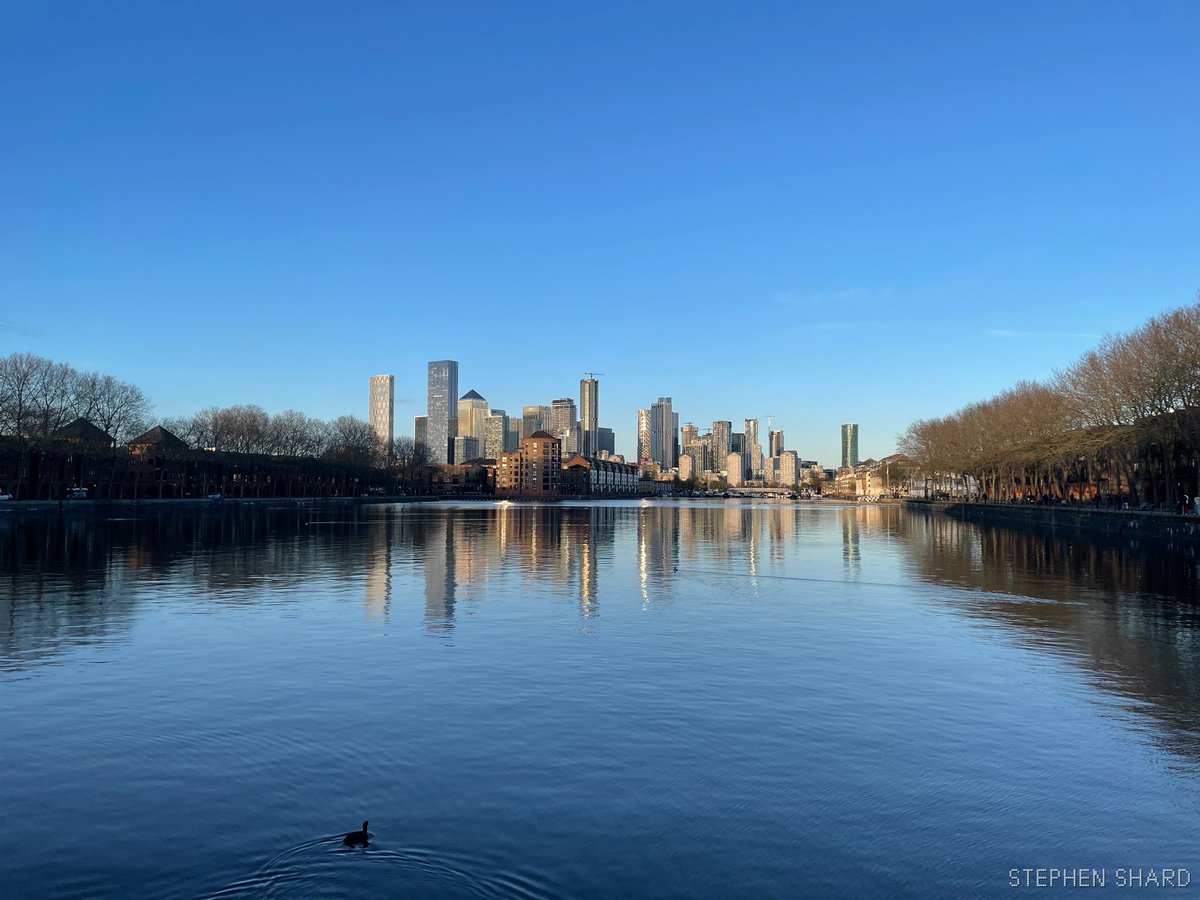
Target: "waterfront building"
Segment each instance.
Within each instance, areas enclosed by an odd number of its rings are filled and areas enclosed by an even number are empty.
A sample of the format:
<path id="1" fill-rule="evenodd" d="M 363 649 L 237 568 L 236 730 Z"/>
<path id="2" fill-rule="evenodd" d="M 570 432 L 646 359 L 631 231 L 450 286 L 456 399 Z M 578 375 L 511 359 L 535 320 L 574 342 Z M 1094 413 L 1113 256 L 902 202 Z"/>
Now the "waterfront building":
<path id="1" fill-rule="evenodd" d="M 480 458 L 481 454 L 481 445 L 479 440 L 472 436 L 460 436 L 455 437 L 454 444 L 454 458 L 457 463 L 463 463 Z"/>
<path id="2" fill-rule="evenodd" d="M 712 423 L 710 443 L 710 448 L 713 455 L 714 466 L 723 466 L 728 453 L 732 451 L 732 421 L 717 420 Z"/>
<path id="3" fill-rule="evenodd" d="M 481 447 L 485 440 L 484 423 L 489 413 L 489 409 L 486 399 L 473 389 L 458 399 L 457 412 L 458 424 L 456 436 L 471 437 L 476 439 Z"/>
<path id="4" fill-rule="evenodd" d="M 744 474 L 745 462 L 742 452 L 736 451 L 732 451 L 725 457 L 725 462 L 726 480 L 730 487 L 740 487 L 744 482 Z"/>
<path id="5" fill-rule="evenodd" d="M 576 496 L 632 495 L 637 493 L 639 478 L 638 466 L 621 461 L 590 458 L 576 455 L 563 462 L 563 493 Z"/>
<path id="6" fill-rule="evenodd" d="M 650 410 L 650 459 L 659 464 L 662 469 L 672 469 L 678 464 L 678 415 L 672 411 L 672 397 L 659 397 Z"/>
<path id="7" fill-rule="evenodd" d="M 651 411 L 647 409 L 639 409 L 637 424 L 637 460 L 640 466 L 652 462 L 651 449 L 651 441 L 652 437 L 651 426 Z"/>
<path id="8" fill-rule="evenodd" d="M 551 407 L 543 405 L 533 405 L 523 407 L 522 428 L 521 435 L 523 439 L 530 436 L 536 431 L 545 430 L 550 427 Z"/>
<path id="9" fill-rule="evenodd" d="M 769 455 L 772 457 L 778 457 L 784 450 L 784 432 L 781 430 L 772 430 L 769 434 Z"/>
<path id="10" fill-rule="evenodd" d="M 395 375 L 376 375 L 369 378 L 369 422 L 372 430 L 390 458 L 394 435 L 394 393 Z"/>
<path id="11" fill-rule="evenodd" d="M 581 453 L 586 457 L 592 457 L 599 448 L 598 441 L 598 414 L 599 392 L 598 380 L 594 378 L 585 378 L 580 380 L 580 422 L 581 432 L 580 439 Z"/>
<path id="12" fill-rule="evenodd" d="M 777 459 L 777 484 L 784 487 L 789 487 L 797 483 L 798 477 L 798 458 L 795 451 L 783 451 Z"/>
<path id="13" fill-rule="evenodd" d="M 506 451 L 506 439 L 509 427 L 509 419 L 503 410 L 491 410 L 484 423 L 484 432 L 483 457 L 490 459 L 498 459 L 500 455 Z"/>
<path id="14" fill-rule="evenodd" d="M 453 440 L 457 433 L 458 362 L 451 360 L 440 360 L 428 362 L 427 401 L 427 442 L 433 462 L 445 464 L 452 461 Z"/>
<path id="15" fill-rule="evenodd" d="M 697 474 L 693 456 L 685 452 L 679 459 L 679 477 L 685 481 L 689 480 Z"/>
<path id="16" fill-rule="evenodd" d="M 562 473 L 561 468 L 561 441 L 544 430 L 540 430 L 522 439 L 518 451 L 501 454 L 496 464 L 496 494 L 501 495 L 526 496 L 557 496 L 561 494 Z"/>
<path id="17" fill-rule="evenodd" d="M 685 447 L 684 455 L 691 460 L 691 467 L 694 475 L 698 475 L 711 467 L 709 464 L 707 442 L 703 439 L 695 439 Z M 681 473 L 682 471 L 683 455 L 680 459 Z"/>
<path id="18" fill-rule="evenodd" d="M 604 453 L 611 455 L 615 455 L 615 437 L 613 429 L 604 427 L 599 427 L 597 434 L 597 455 Z"/>
<path id="19" fill-rule="evenodd" d="M 428 417 L 423 415 L 414 417 L 414 442 L 419 445 L 424 445 L 428 447 Z"/>
<path id="20" fill-rule="evenodd" d="M 841 468 L 853 468 L 859 464 L 858 424 L 842 424 L 841 429 Z"/>
<path id="21" fill-rule="evenodd" d="M 744 422 L 744 432 L 746 436 L 747 467 L 751 478 L 758 479 L 762 477 L 763 457 L 762 448 L 759 437 L 759 420 L 755 418 L 746 418 Z"/>

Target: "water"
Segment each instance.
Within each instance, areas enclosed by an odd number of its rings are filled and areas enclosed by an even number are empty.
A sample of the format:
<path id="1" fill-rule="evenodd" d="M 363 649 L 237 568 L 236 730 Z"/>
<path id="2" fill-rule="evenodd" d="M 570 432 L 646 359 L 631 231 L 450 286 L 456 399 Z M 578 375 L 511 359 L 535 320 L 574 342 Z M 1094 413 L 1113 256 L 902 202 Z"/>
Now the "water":
<path id="1" fill-rule="evenodd" d="M 325 509 L 173 511 L 116 520 L 0 521 L 0 895 L 86 897 L 960 897 L 1013 895 L 1009 870 L 1038 867 L 1103 868 L 1112 891 L 1121 868 L 1187 868 L 1200 884 L 1200 676 L 1196 560 L 1148 549 L 1058 541 L 897 508 L 632 502 L 577 506 L 442 504 Z M 370 819 L 369 849 L 345 850 L 339 838 Z"/>

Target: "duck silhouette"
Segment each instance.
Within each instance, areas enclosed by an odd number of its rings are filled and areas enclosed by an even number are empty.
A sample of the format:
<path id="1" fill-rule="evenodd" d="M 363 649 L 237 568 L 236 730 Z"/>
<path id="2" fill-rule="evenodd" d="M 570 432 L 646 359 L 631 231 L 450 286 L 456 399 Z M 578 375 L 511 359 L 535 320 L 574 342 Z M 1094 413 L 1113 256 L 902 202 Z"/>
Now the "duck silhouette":
<path id="1" fill-rule="evenodd" d="M 343 837 L 343 845 L 349 847 L 361 846 L 365 847 L 368 846 L 368 821 L 364 820 L 362 824 L 362 830 L 348 833 Z"/>

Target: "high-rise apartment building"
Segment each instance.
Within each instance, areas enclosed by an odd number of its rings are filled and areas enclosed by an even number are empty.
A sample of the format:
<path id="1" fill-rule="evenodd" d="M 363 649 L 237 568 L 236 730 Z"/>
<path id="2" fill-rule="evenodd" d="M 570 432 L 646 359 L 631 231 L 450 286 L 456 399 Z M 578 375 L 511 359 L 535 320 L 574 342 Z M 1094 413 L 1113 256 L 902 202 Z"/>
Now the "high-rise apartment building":
<path id="1" fill-rule="evenodd" d="M 573 398 L 560 398 L 552 401 L 550 408 L 550 415 L 546 430 L 563 440 L 576 423 L 576 407 Z"/>
<path id="2" fill-rule="evenodd" d="M 841 429 L 841 467 L 846 468 L 852 468 L 859 465 L 858 424 L 842 424 Z"/>
<path id="3" fill-rule="evenodd" d="M 579 452 L 586 457 L 594 456 L 599 449 L 598 442 L 598 413 L 599 391 L 598 380 L 594 378 L 585 378 L 580 380 L 580 419 L 581 437 Z"/>
<path id="4" fill-rule="evenodd" d="M 759 438 L 759 420 L 755 418 L 744 419 L 744 431 L 746 438 L 747 467 L 751 478 L 757 479 L 762 477 L 763 457 L 761 444 Z"/>
<path id="5" fill-rule="evenodd" d="M 659 464 L 663 470 L 674 468 L 678 461 L 678 415 L 672 411 L 672 397 L 659 397 L 650 410 L 650 443 L 651 461 Z"/>
<path id="6" fill-rule="evenodd" d="M 639 409 L 637 424 L 637 461 L 639 465 L 647 464 L 652 461 L 651 450 L 651 411 L 647 409 Z"/>
<path id="7" fill-rule="evenodd" d="M 498 459 L 500 455 L 506 451 L 506 438 L 509 426 L 509 419 L 503 410 L 491 410 L 484 424 L 484 436 L 483 457 L 491 459 Z"/>
<path id="8" fill-rule="evenodd" d="M 547 429 L 550 425 L 551 407 L 542 405 L 523 406 L 522 431 L 522 439 L 531 436 L 534 432 Z"/>
<path id="9" fill-rule="evenodd" d="M 372 430 L 390 457 L 394 437 L 394 393 L 395 375 L 376 375 L 369 378 L 369 422 Z"/>
<path id="10" fill-rule="evenodd" d="M 504 448 L 504 452 L 513 452 L 519 449 L 523 424 L 523 417 L 509 417 L 505 435 Z"/>
<path id="11" fill-rule="evenodd" d="M 474 390 L 471 390 L 458 399 L 457 412 L 458 424 L 456 436 L 476 438 L 481 447 L 485 439 L 484 424 L 489 412 L 487 400 Z"/>
<path id="12" fill-rule="evenodd" d="M 798 475 L 798 458 L 795 451 L 783 451 L 779 456 L 777 462 L 778 482 L 779 486 L 789 487 L 797 483 Z"/>
<path id="13" fill-rule="evenodd" d="M 735 451 L 726 455 L 725 462 L 726 481 L 732 487 L 740 487 L 744 482 L 744 478 L 745 462 L 743 453 Z"/>
<path id="14" fill-rule="evenodd" d="M 699 429 L 695 424 L 689 422 L 682 425 L 682 430 L 681 447 L 686 448 L 697 441 L 699 437 Z"/>
<path id="15" fill-rule="evenodd" d="M 455 438 L 454 443 L 454 459 L 456 463 L 462 463 L 472 459 L 478 459 L 481 455 L 481 445 L 479 440 L 472 436 L 464 436 L 460 435 Z"/>
<path id="16" fill-rule="evenodd" d="M 452 442 L 457 433 L 458 361 L 440 360 L 428 362 L 427 415 L 427 440 L 432 460 L 438 463 L 452 462 Z"/>
<path id="17" fill-rule="evenodd" d="M 770 447 L 770 457 L 778 457 L 784 450 L 784 432 L 781 430 L 772 430 L 769 435 Z"/>
<path id="18" fill-rule="evenodd" d="M 716 420 L 712 424 L 710 449 L 713 455 L 714 465 L 719 466 L 724 466 L 726 457 L 732 449 L 732 421 Z"/>

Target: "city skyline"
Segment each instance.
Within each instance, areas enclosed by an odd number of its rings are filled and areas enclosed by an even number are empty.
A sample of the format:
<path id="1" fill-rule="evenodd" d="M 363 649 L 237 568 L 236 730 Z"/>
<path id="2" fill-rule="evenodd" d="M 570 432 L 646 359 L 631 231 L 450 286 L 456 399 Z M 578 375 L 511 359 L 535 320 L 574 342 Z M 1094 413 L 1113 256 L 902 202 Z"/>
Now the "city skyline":
<path id="1" fill-rule="evenodd" d="M 144 386 L 161 418 L 246 402 L 318 416 L 362 415 L 361 380 L 373 372 L 395 372 L 398 431 L 425 411 L 420 367 L 439 356 L 464 360 L 477 387 L 500 409 L 572 395 L 586 370 L 605 371 L 602 419 L 628 455 L 637 410 L 662 393 L 692 422 L 772 415 L 806 456 L 836 460 L 840 423 L 861 422 L 863 456 L 884 455 L 912 420 L 945 414 L 1024 379 L 1045 379 L 1099 340 L 1194 299 L 1200 278 L 1195 242 L 1200 193 L 1191 157 L 1200 134 L 1200 96 L 1191 88 L 1200 6 L 1165 2 L 1152 17 L 1132 7 L 1069 4 L 965 9 L 953 17 L 906 9 L 763 6 L 687 15 L 684 6 L 557 8 L 517 21 L 502 9 L 364 8 L 352 22 L 313 6 L 277 13 L 216 2 L 199 18 L 184 8 L 19 6 L 6 21 L 3 61 L 13 84 L 32 78 L 15 115 L 0 124 L 5 212 L 0 218 L 0 352 L 29 351 Z M 538 343 L 536 366 L 512 364 L 532 318 L 556 324 L 583 311 L 587 327 Z M 447 329 L 447 311 L 471 308 L 487 326 Z M 678 322 L 677 333 L 631 323 Z M 687 335 L 686 326 L 702 322 L 714 336 Z M 414 52 L 390 51 L 402 33 Z M 452 34 L 457 54 L 436 50 Z M 145 340 L 144 316 L 160 339 Z"/>

